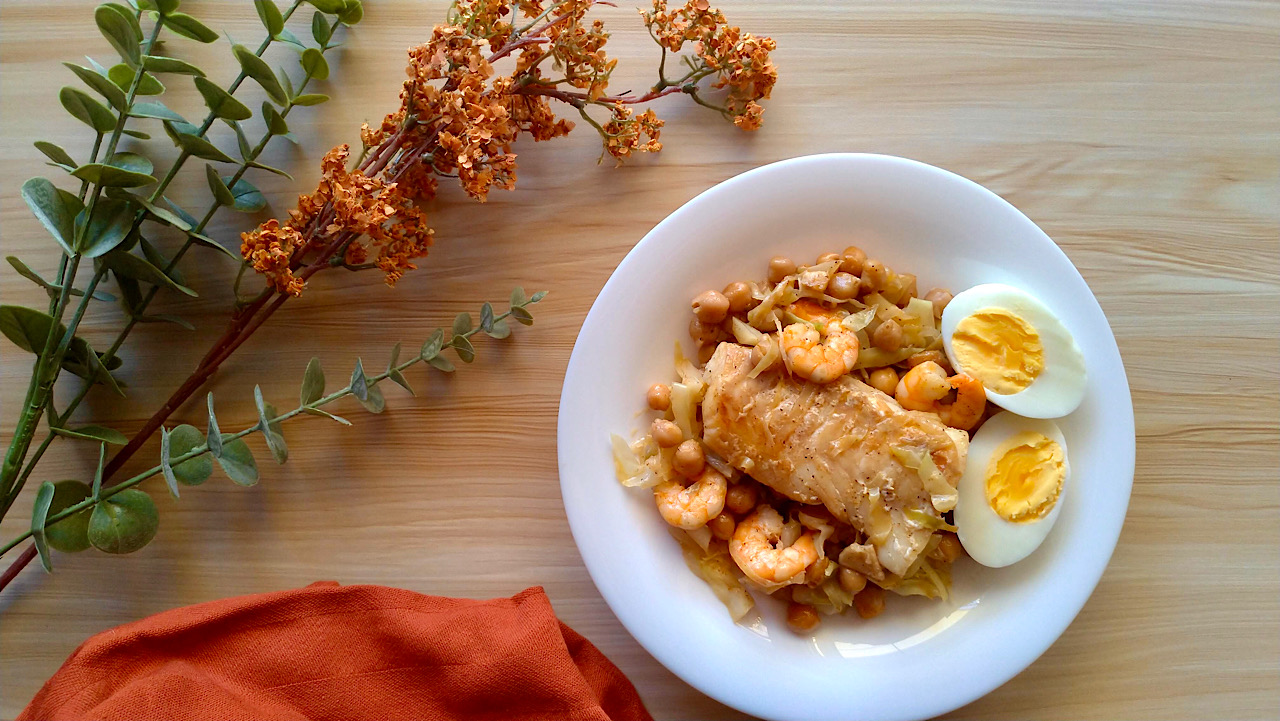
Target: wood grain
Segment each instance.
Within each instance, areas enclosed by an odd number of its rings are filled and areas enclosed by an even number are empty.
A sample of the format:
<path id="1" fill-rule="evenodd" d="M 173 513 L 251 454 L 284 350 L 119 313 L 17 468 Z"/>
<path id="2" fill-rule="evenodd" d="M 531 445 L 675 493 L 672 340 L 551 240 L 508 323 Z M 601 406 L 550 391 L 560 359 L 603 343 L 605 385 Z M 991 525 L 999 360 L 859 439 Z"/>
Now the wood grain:
<path id="1" fill-rule="evenodd" d="M 557 486 L 555 424 L 560 383 L 578 327 L 610 271 L 644 232 L 694 194 L 738 172 L 777 159 L 814 152 L 864 150 L 914 157 L 971 176 L 1017 205 L 1059 242 L 1089 282 L 1114 327 L 1133 391 L 1139 441 L 1136 478 L 1127 523 L 1108 571 L 1076 622 L 1040 660 L 1005 686 L 953 715 L 958 718 L 1273 718 L 1280 703 L 1280 252 L 1277 181 L 1280 165 L 1280 12 L 1268 2 L 806 2 L 729 0 L 725 8 L 736 24 L 777 38 L 781 78 L 760 133 L 748 137 L 691 106 L 663 104 L 665 152 L 618 169 L 596 162 L 599 146 L 586 131 L 553 143 L 521 146 L 520 188 L 479 207 L 449 189 L 436 205 L 439 248 L 393 291 L 366 275 L 324 275 L 239 352 L 215 381 L 224 423 L 252 421 L 251 386 L 261 382 L 268 398 L 292 399 L 306 359 L 318 354 L 334 370 L 362 357 L 376 365 L 396 341 L 417 342 L 457 312 L 503 298 L 516 283 L 553 292 L 537 310 L 538 323 L 504 343 L 481 342 L 478 361 L 451 378 L 417 376 L 418 399 L 389 393 L 392 411 L 374 418 L 350 406 L 354 429 L 309 420 L 290 426 L 292 460 L 249 490 L 214 481 L 174 501 L 156 492 L 164 524 L 155 542 L 135 556 L 59 555 L 54 576 L 29 568 L 0 600 L 0 716 L 14 715 L 79 642 L 92 633 L 168 608 L 232 595 L 295 587 L 319 579 L 393 585 L 436 594 L 489 597 L 543 584 L 563 619 L 590 638 L 631 677 L 657 718 L 741 718 L 667 673 L 626 634 L 592 586 L 568 532 Z M 45 274 L 56 266 L 55 249 L 17 196 L 24 178 L 47 172 L 29 141 L 48 138 L 83 156 L 86 134 L 57 108 L 57 87 L 75 82 L 58 64 L 85 52 L 110 57 L 84 3 L 7 1 L 0 10 L 1 129 L 0 214 L 4 248 Z M 404 48 L 425 38 L 446 3 L 368 0 L 366 18 L 333 60 L 334 77 L 319 88 L 338 100 L 289 119 L 303 146 L 273 145 L 265 161 L 294 171 L 298 183 L 268 176 L 260 182 L 277 214 L 313 181 L 319 155 L 392 107 L 402 75 Z M 129 400 L 87 403 L 82 417 L 130 431 L 186 374 L 226 319 L 231 268 L 215 257 L 189 268 L 199 300 L 165 298 L 164 308 L 198 323 L 197 333 L 145 325 L 125 347 Z M 604 10 L 621 64 L 614 87 L 644 87 L 655 57 L 631 9 Z M 191 1 L 191 12 L 243 39 L 261 36 L 250 4 Z M 28 358 L 6 343 L 0 375 L 4 435 L 10 434 L 29 368 Z M 50 453 L 42 478 L 84 477 L 92 450 L 67 441 Z M 44 304 L 39 290 L 7 271 L 0 276 L 4 303 Z M 122 318 L 106 306 L 91 314 L 84 330 L 91 342 L 108 343 Z M 226 45 L 174 49 L 227 77 Z M 169 104 L 195 116 L 200 99 L 177 80 Z M 24 527 L 30 493 L 2 525 L 6 539 Z M 194 204 L 206 194 L 197 171 L 174 194 Z M 245 220 L 227 213 L 212 232 L 233 239 Z"/>

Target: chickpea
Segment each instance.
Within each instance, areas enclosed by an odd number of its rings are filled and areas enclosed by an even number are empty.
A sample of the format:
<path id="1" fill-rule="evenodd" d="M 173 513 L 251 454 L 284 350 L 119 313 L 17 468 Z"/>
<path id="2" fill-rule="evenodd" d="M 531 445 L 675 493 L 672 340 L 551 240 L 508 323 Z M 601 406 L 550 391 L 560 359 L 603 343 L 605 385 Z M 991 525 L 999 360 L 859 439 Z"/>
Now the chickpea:
<path id="1" fill-rule="evenodd" d="M 705 458 L 701 444 L 697 440 L 689 439 L 682 442 L 677 446 L 672 461 L 674 469 L 683 476 L 691 478 L 701 473 L 705 466 Z"/>
<path id="2" fill-rule="evenodd" d="M 940 319 L 943 311 L 949 302 L 952 300 L 953 296 L 949 290 L 942 288 L 933 288 L 926 293 L 923 299 L 929 301 L 933 304 L 933 308 L 935 319 Z"/>
<path id="3" fill-rule="evenodd" d="M 869 377 L 869 384 L 881 392 L 893 396 L 900 378 L 897 373 L 892 367 L 883 367 L 872 371 Z"/>
<path id="4" fill-rule="evenodd" d="M 856 594 L 862 591 L 867 585 L 867 580 L 865 576 L 851 569 L 841 567 L 838 573 L 838 580 L 841 587 L 846 591 L 852 594 Z"/>
<path id="5" fill-rule="evenodd" d="M 729 300 L 729 310 L 734 313 L 740 313 L 748 311 L 760 303 L 752 295 L 751 287 L 747 283 L 740 281 L 736 281 L 726 286 L 722 294 Z"/>
<path id="6" fill-rule="evenodd" d="M 730 486 L 727 490 L 726 495 L 725 508 L 737 515 L 743 515 L 749 513 L 755 508 L 758 498 L 757 490 L 753 482 L 744 481 Z"/>
<path id="7" fill-rule="evenodd" d="M 768 277 L 769 283 L 778 283 L 786 277 L 795 274 L 797 267 L 794 261 L 784 256 L 775 256 L 769 262 Z"/>
<path id="8" fill-rule="evenodd" d="M 906 359 L 906 363 L 909 368 L 912 368 L 923 363 L 932 361 L 943 367 L 950 374 L 950 364 L 945 354 L 939 350 L 927 350 L 914 354 Z"/>
<path id="9" fill-rule="evenodd" d="M 700 344 L 704 344 L 714 342 L 719 338 L 721 331 L 720 327 L 716 324 L 705 323 L 695 316 L 690 322 L 689 329 L 689 334 L 694 341 Z"/>
<path id="10" fill-rule="evenodd" d="M 811 564 L 806 571 L 805 576 L 805 580 L 807 584 L 818 585 L 826 578 L 827 570 L 831 563 L 829 558 L 824 557 Z"/>
<path id="11" fill-rule="evenodd" d="M 903 331 L 901 325 L 893 319 L 889 319 L 880 324 L 872 334 L 871 342 L 874 346 L 888 352 L 896 351 L 902 347 L 903 339 Z"/>
<path id="12" fill-rule="evenodd" d="M 701 365 L 705 366 L 718 347 L 719 343 L 710 343 L 699 346 L 697 355 L 698 363 Z"/>
<path id="13" fill-rule="evenodd" d="M 956 534 L 941 531 L 938 535 L 939 539 L 939 545 L 929 554 L 929 558 L 948 563 L 953 562 L 963 554 L 963 549 Z"/>
<path id="14" fill-rule="evenodd" d="M 698 319 L 705 324 L 719 324 L 727 317 L 730 306 L 729 301 L 725 295 L 715 290 L 708 290 L 696 297 L 692 302 L 692 309 Z"/>
<path id="15" fill-rule="evenodd" d="M 826 253 L 819 255 L 815 264 L 819 264 L 831 262 L 838 262 L 842 261 L 842 255 L 839 253 L 830 252 L 832 253 Z"/>
<path id="16" fill-rule="evenodd" d="M 666 384 L 658 383 L 651 386 L 648 390 L 646 396 L 648 405 L 652 410 L 659 411 L 664 411 L 670 408 L 670 399 L 671 389 Z"/>
<path id="17" fill-rule="evenodd" d="M 684 438 L 683 433 L 677 424 L 671 421 L 663 419 L 655 419 L 651 425 L 650 434 L 661 448 L 671 448 L 680 445 Z"/>
<path id="18" fill-rule="evenodd" d="M 821 619 L 818 613 L 813 607 L 803 604 L 789 602 L 786 615 L 788 627 L 795 633 L 805 633 L 811 631 L 819 625 Z"/>
<path id="19" fill-rule="evenodd" d="M 736 522 L 731 514 L 727 512 L 723 512 L 708 522 L 708 527 L 715 538 L 726 541 L 731 539 L 736 526 Z"/>
<path id="20" fill-rule="evenodd" d="M 878 292 L 886 288 L 892 272 L 878 260 L 868 259 L 864 261 L 861 279 L 861 286 L 864 293 Z"/>
<path id="21" fill-rule="evenodd" d="M 860 248 L 856 246 L 849 246 L 843 250 L 843 257 L 840 270 L 855 276 L 860 276 L 863 271 L 864 264 L 867 258 L 866 253 Z"/>
<path id="22" fill-rule="evenodd" d="M 860 617 L 867 619 L 873 618 L 883 612 L 885 605 L 885 591 L 880 587 L 873 584 L 867 584 L 864 588 L 854 596 L 854 605 Z"/>
<path id="23" fill-rule="evenodd" d="M 836 272 L 828 286 L 826 293 L 838 300 L 847 300 L 856 297 L 860 286 L 860 279 L 854 275 L 844 272 Z"/>

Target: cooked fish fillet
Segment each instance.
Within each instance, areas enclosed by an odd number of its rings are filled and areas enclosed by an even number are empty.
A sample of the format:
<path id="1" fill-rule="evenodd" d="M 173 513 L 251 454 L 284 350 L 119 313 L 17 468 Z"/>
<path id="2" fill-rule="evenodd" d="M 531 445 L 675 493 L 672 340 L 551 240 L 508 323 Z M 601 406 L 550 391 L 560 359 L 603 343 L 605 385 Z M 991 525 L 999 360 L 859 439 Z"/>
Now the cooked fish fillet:
<path id="1" fill-rule="evenodd" d="M 948 483 L 954 488 L 962 474 L 968 443 L 967 433 L 946 427 L 932 414 L 905 410 L 887 395 L 849 376 L 823 387 L 796 379 L 777 369 L 750 379 L 751 348 L 723 342 L 705 367 L 708 387 L 703 404 L 704 438 L 706 445 L 735 467 L 801 504 L 822 504 L 836 516 L 871 536 L 880 562 L 889 572 L 902 575 L 925 547 L 932 532 L 910 521 L 903 513 L 911 509 L 936 516 L 929 495 L 916 471 L 903 466 L 890 452 L 895 447 L 929 453 Z"/>

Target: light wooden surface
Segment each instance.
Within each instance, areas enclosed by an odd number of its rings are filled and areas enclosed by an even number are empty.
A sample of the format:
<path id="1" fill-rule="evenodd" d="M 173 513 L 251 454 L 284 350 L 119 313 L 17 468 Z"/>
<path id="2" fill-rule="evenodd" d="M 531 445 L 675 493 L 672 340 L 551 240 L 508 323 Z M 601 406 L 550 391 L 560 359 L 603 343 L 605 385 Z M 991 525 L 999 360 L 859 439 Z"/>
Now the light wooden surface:
<path id="1" fill-rule="evenodd" d="M 215 382 L 225 426 L 250 422 L 253 383 L 281 402 L 293 397 L 307 358 L 321 356 L 333 375 L 360 356 L 377 365 L 396 341 L 419 342 L 456 312 L 505 298 L 513 285 L 551 290 L 532 329 L 519 328 L 509 343 L 480 342 L 478 361 L 450 378 L 414 374 L 423 393 L 416 400 L 390 390 L 390 412 L 374 418 L 351 404 L 354 429 L 310 419 L 288 427 L 293 458 L 248 490 L 217 479 L 175 501 L 154 487 L 163 523 L 154 544 L 134 556 L 59 555 L 54 576 L 31 567 L 0 599 L 0 716 L 13 716 L 85 636 L 172 607 L 233 595 L 296 587 L 318 579 L 393 585 L 435 594 L 489 597 L 543 584 L 563 619 L 592 640 L 628 674 L 658 718 L 740 718 L 666 672 L 627 635 L 592 586 L 567 529 L 557 482 L 555 424 L 560 383 L 579 324 L 616 263 L 651 226 L 702 189 L 751 167 L 799 154 L 852 149 L 905 155 L 960 172 L 1004 195 L 1054 237 L 1081 270 L 1111 320 L 1130 377 L 1138 428 L 1137 475 L 1126 525 L 1108 571 L 1084 610 L 1057 644 L 1022 675 L 954 715 L 966 718 L 1274 718 L 1280 703 L 1280 392 L 1280 304 L 1277 175 L 1280 170 L 1280 12 L 1265 2 L 807 2 L 730 0 L 724 7 L 736 24 L 777 39 L 781 78 L 760 133 L 745 136 L 691 105 L 663 103 L 665 152 L 618 169 L 596 163 L 598 144 L 588 129 L 550 144 L 521 143 L 519 188 L 478 207 L 450 188 L 437 204 L 438 248 L 393 291 L 370 275 L 323 275 L 237 355 Z M 0 207 L 4 249 L 45 273 L 55 266 L 54 246 L 17 196 L 24 178 L 48 173 L 29 141 L 50 138 L 83 155 L 85 133 L 57 107 L 57 87 L 75 82 L 58 61 L 112 56 L 83 2 L 5 2 L 0 29 L 2 124 Z M 425 38 L 445 3 L 367 0 L 366 19 L 337 54 L 327 90 L 337 101 L 289 118 L 304 147 L 272 146 L 268 162 L 294 170 L 299 182 L 260 177 L 277 214 L 314 181 L 318 156 L 394 106 L 406 47 Z M 87 404 L 83 417 L 131 431 L 176 386 L 223 324 L 232 268 L 215 256 L 186 271 L 201 299 L 165 299 L 166 308 L 198 323 L 198 333 L 145 325 L 125 347 L 129 401 Z M 620 65 L 615 88 L 644 87 L 656 57 L 632 9 L 604 10 Z M 261 37 L 250 3 L 189 2 L 191 11 L 241 40 Z M 3 432 L 8 438 L 28 372 L 28 358 L 4 342 L 2 355 Z M 93 451 L 68 441 L 51 453 L 40 478 L 86 477 Z M 228 76 L 226 43 L 205 49 L 179 40 L 170 51 L 200 58 L 217 80 Z M 97 309 L 84 326 L 89 340 L 105 346 L 122 320 L 114 307 Z M 0 274 L 4 302 L 43 305 L 43 294 L 7 270 Z M 27 523 L 30 493 L 2 525 L 6 539 Z M 203 204 L 204 180 L 190 171 L 177 196 Z M 177 79 L 171 104 L 194 115 L 199 99 Z M 233 238 L 246 220 L 227 213 L 214 234 Z M 199 422 L 199 408 L 187 408 L 178 417 Z"/>

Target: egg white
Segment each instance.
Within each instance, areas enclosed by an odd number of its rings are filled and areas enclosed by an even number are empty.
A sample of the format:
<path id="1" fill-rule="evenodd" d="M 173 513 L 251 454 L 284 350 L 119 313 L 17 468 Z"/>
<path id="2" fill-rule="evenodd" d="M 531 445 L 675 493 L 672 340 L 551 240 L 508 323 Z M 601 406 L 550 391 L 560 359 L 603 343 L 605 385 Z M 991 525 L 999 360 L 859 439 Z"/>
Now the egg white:
<path id="1" fill-rule="evenodd" d="M 940 321 L 946 355 L 958 372 L 965 372 L 963 365 L 958 363 L 951 341 L 958 324 L 965 318 L 986 308 L 1000 308 L 1020 316 L 1032 326 L 1040 337 L 1044 354 L 1044 366 L 1040 373 L 1027 388 L 1012 394 L 999 394 L 987 388 L 986 393 L 989 401 L 1019 415 L 1031 418 L 1056 418 L 1071 414 L 1081 403 L 1085 393 L 1087 377 L 1083 355 L 1071 334 L 1053 312 L 1036 298 L 1016 288 L 1000 284 L 986 284 L 975 286 L 956 295 L 945 308 Z"/>
<path id="2" fill-rule="evenodd" d="M 983 566 L 1003 567 L 1024 559 L 1039 547 L 1057 520 L 1070 486 L 1070 466 L 1067 445 L 1059 427 L 1053 421 L 1023 418 L 1010 412 L 1001 412 L 987 420 L 975 434 L 970 443 L 965 470 L 958 484 L 958 501 L 953 515 L 959 538 L 968 555 Z M 1022 431 L 1032 431 L 1041 434 L 1059 444 L 1063 451 L 1064 475 L 1062 489 L 1051 511 L 1041 519 L 1017 523 L 1008 521 L 996 513 L 987 500 L 985 486 L 987 467 L 995 450 L 1010 437 Z"/>

